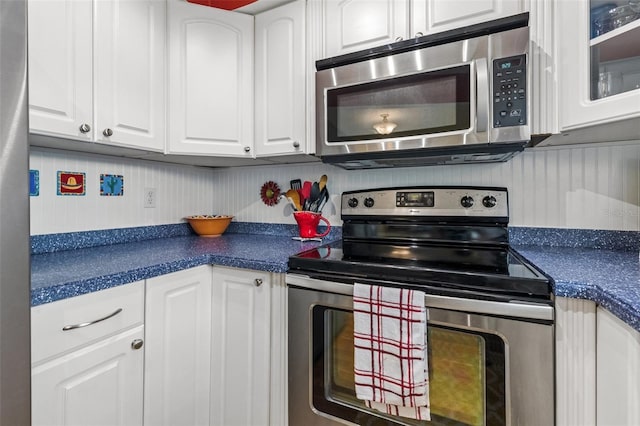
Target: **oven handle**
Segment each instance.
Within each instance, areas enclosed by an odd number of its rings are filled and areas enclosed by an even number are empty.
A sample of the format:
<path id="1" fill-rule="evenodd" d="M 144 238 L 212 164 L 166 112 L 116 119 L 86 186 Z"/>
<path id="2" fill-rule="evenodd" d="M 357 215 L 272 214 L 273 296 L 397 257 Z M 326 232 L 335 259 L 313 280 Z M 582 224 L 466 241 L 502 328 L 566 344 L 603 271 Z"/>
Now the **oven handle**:
<path id="1" fill-rule="evenodd" d="M 554 321 L 554 307 L 544 304 L 528 303 L 520 301 L 506 302 L 500 302 L 425 294 L 425 307 L 482 314 L 513 317 L 525 319 L 548 321 Z M 328 281 L 315 279 L 305 275 L 293 274 L 286 274 L 286 284 L 307 289 L 349 296 L 353 296 L 353 285 L 349 284 Z"/>

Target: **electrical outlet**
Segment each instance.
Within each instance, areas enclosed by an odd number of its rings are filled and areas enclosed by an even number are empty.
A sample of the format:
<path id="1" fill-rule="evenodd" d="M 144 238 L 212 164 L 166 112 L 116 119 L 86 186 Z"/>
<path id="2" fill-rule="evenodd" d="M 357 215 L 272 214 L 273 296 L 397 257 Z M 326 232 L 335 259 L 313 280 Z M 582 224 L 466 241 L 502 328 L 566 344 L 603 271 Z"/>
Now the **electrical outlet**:
<path id="1" fill-rule="evenodd" d="M 145 209 L 146 208 L 155 208 L 156 206 L 156 189 L 154 188 L 145 188 L 144 193 L 144 200 L 143 200 Z"/>

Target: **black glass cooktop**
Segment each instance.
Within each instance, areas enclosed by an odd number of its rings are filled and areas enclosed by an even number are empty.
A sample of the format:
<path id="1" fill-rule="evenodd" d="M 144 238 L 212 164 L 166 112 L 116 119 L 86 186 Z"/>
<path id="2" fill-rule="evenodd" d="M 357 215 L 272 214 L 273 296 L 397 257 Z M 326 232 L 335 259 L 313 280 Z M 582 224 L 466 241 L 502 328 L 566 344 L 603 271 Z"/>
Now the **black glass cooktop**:
<path id="1" fill-rule="evenodd" d="M 472 297 L 492 299 L 515 298 L 522 299 L 551 300 L 551 285 L 549 279 L 508 246 L 486 246 L 434 244 L 378 243 L 370 241 L 337 241 L 300 253 L 289 258 L 289 272 L 305 274 L 312 277 L 343 282 L 368 282 L 419 288 L 429 288 L 432 293 L 455 294 L 463 293 Z"/>

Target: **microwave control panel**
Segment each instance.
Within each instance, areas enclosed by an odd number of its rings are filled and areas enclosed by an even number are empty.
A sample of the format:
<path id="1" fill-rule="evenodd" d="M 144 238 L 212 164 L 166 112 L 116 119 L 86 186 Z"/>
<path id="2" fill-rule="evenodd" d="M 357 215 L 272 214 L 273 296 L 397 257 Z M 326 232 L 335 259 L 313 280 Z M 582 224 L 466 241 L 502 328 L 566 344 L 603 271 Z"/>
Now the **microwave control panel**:
<path id="1" fill-rule="evenodd" d="M 527 125 L 527 95 L 526 55 L 519 55 L 517 56 L 502 58 L 493 60 L 493 128 L 517 126 Z"/>

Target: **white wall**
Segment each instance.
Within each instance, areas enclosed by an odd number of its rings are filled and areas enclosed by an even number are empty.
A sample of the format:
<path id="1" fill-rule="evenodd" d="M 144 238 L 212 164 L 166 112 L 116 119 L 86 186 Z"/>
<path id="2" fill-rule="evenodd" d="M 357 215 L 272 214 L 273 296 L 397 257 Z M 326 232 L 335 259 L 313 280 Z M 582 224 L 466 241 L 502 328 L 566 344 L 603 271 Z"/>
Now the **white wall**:
<path id="1" fill-rule="evenodd" d="M 640 146 L 639 142 L 628 144 L 604 144 L 527 150 L 506 163 L 355 171 L 347 171 L 328 165 L 316 164 L 209 169 L 103 156 L 31 149 L 31 168 L 40 170 L 40 197 L 31 197 L 31 234 L 39 234 L 177 223 L 186 215 L 203 213 L 235 215 L 235 221 L 295 224 L 290 209 L 282 202 L 272 208 L 260 201 L 259 190 L 265 181 L 274 180 L 285 192 L 291 179 L 318 180 L 322 174 L 327 174 L 332 201 L 323 211 L 333 224 L 339 224 L 339 194 L 345 190 L 408 185 L 484 185 L 505 186 L 510 190 L 511 225 L 519 226 L 627 230 L 640 231 Z M 85 197 L 56 196 L 56 174 L 58 170 L 87 172 L 88 189 Z M 125 181 L 125 197 L 99 197 L 99 173 L 123 174 Z M 154 186 L 157 191 L 157 208 L 143 208 L 143 189 Z"/>
<path id="2" fill-rule="evenodd" d="M 212 211 L 214 194 L 217 190 L 211 169 L 105 156 L 32 148 L 30 156 L 30 168 L 40 171 L 40 196 L 30 197 L 31 207 L 31 235 L 66 232 L 178 223 L 187 215 L 208 213 Z M 86 196 L 56 196 L 57 171 L 86 172 Z M 124 176 L 124 195 L 116 197 L 99 196 L 99 174 L 118 174 Z M 144 188 L 156 188 L 156 208 L 144 208 L 143 203 Z"/>
<path id="3" fill-rule="evenodd" d="M 334 204 L 325 206 L 324 213 L 332 223 L 339 223 L 339 195 L 342 191 L 389 186 L 422 185 L 483 185 L 506 186 L 509 190 L 511 214 L 511 225 L 520 226 L 625 230 L 640 230 L 640 142 L 626 144 L 605 144 L 532 149 L 518 155 L 508 162 L 490 164 L 371 170 L 365 171 L 346 171 L 335 167 L 320 164 L 271 167 L 250 167 L 215 170 L 217 195 L 214 201 L 214 211 L 236 215 L 238 221 L 289 223 L 295 223 L 288 209 L 281 203 L 274 207 L 267 207 L 259 199 L 259 189 L 266 180 L 273 180 L 287 191 L 290 179 L 317 180 L 323 174 L 327 174 L 329 188 Z"/>

